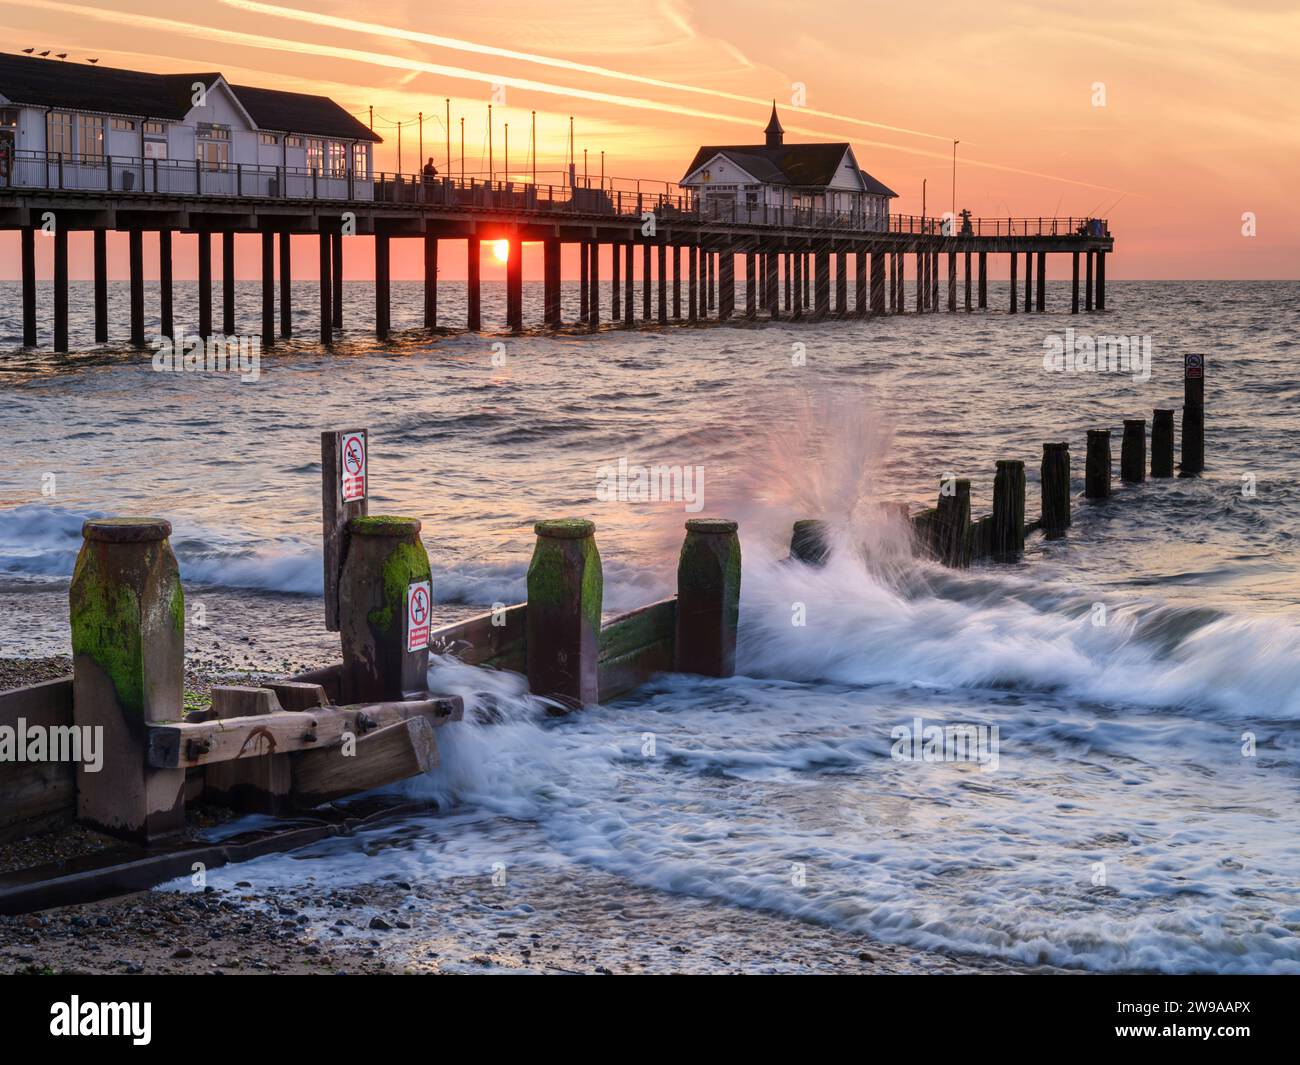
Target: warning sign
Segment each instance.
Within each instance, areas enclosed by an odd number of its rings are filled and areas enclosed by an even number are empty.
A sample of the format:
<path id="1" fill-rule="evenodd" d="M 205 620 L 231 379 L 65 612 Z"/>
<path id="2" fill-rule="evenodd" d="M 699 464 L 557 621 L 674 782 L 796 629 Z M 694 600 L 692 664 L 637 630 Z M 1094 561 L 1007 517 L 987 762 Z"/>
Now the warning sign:
<path id="1" fill-rule="evenodd" d="M 431 581 L 411 583 L 408 588 L 407 601 L 407 652 L 417 652 L 428 648 L 430 632 L 431 604 Z"/>
<path id="2" fill-rule="evenodd" d="M 1185 378 L 1200 378 L 1203 376 L 1204 356 L 1200 354 L 1189 354 L 1185 356 Z"/>
<path id="3" fill-rule="evenodd" d="M 341 443 L 341 495 L 344 502 L 360 501 L 366 498 L 366 439 L 364 433 L 348 433 L 343 436 Z"/>

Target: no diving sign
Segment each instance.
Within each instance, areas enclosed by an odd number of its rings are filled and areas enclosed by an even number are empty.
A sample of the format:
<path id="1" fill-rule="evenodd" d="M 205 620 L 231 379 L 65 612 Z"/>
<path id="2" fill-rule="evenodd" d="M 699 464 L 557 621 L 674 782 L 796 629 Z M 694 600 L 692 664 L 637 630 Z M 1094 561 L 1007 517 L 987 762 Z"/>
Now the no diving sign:
<path id="1" fill-rule="evenodd" d="M 430 635 L 431 604 L 431 581 L 425 581 L 409 584 L 407 596 L 407 649 L 408 653 L 427 649 Z"/>
<path id="2" fill-rule="evenodd" d="M 1185 357 L 1185 378 L 1202 378 L 1204 369 L 1204 356 L 1200 354 L 1187 354 Z"/>
<path id="3" fill-rule="evenodd" d="M 366 438 L 364 433 L 347 433 L 342 436 L 340 453 L 341 493 L 343 502 L 351 502 L 366 499 Z"/>

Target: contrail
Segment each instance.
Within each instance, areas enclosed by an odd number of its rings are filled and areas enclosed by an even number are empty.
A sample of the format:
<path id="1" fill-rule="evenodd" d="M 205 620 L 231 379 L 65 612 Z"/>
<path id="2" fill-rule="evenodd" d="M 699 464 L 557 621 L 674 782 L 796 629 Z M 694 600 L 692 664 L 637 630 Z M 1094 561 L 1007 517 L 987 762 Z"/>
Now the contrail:
<path id="1" fill-rule="evenodd" d="M 753 119 L 639 98 L 478 71 L 356 49 L 275 38 L 136 13 L 107 11 L 79 4 L 47 0 L 0 0 L 0 6 L 32 8 L 44 11 L 58 11 L 90 19 L 194 37 L 208 43 L 220 43 L 309 56 L 315 58 L 328 57 L 405 71 L 412 71 L 631 108 L 751 127 Z M 1125 191 L 1109 186 L 971 159 L 963 164 L 1119 193 Z M 945 161 L 950 158 L 947 153 L 877 141 L 858 141 L 859 144 Z M 835 135 L 803 126 L 792 126 L 790 131 L 809 136 L 834 139 Z"/>
<path id="2" fill-rule="evenodd" d="M 253 0 L 219 0 L 225 5 L 239 10 L 376 36 L 387 37 L 449 49 L 520 61 L 680 92 L 702 95 L 744 104 L 766 107 L 770 100 L 655 78 L 534 53 L 501 48 L 455 38 L 398 28 L 342 17 L 314 13 Z M 954 138 L 800 106 L 799 111 L 816 117 L 951 143 Z M 676 21 L 681 17 L 671 10 L 667 13 Z"/>

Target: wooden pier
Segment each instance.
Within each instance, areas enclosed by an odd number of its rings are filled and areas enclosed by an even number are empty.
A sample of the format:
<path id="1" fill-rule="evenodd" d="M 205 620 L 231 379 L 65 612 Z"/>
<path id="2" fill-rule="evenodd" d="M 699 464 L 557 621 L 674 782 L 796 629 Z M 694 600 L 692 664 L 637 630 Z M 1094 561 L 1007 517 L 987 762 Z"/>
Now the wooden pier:
<path id="1" fill-rule="evenodd" d="M 98 160 L 106 187 L 112 174 L 130 173 L 129 189 L 87 186 L 87 162 L 48 156 L 17 162 L 22 184 L 0 185 L 0 230 L 20 231 L 24 347 L 37 346 L 35 241 L 53 239 L 53 348 L 68 351 L 68 239 L 73 231 L 95 234 L 95 341 L 108 340 L 105 235 L 109 231 L 128 233 L 131 299 L 128 338 L 135 347 L 145 345 L 142 232 L 159 232 L 160 335 L 173 336 L 172 265 L 173 233 L 195 237 L 199 255 L 199 320 L 191 335 L 214 336 L 212 254 L 214 236 L 221 246 L 224 334 L 235 334 L 234 242 L 238 235 L 261 240 L 261 336 L 264 346 L 290 336 L 290 242 L 294 236 L 319 243 L 319 338 L 328 345 L 343 326 L 342 264 L 350 234 L 372 235 L 376 299 L 372 329 L 381 340 L 390 334 L 390 258 L 394 240 L 423 242 L 425 327 L 483 328 L 480 253 L 485 242 L 507 241 L 506 322 L 511 332 L 524 330 L 522 244 L 543 244 L 543 327 L 561 328 L 560 268 L 563 245 L 580 246 L 580 328 L 733 319 L 808 320 L 987 309 L 989 255 L 1007 255 L 1011 280 L 1008 312 L 1047 311 L 1045 280 L 1048 255 L 1070 255 L 1073 276 L 1069 312 L 1105 310 L 1106 261 L 1114 242 L 1104 218 L 928 218 L 892 214 L 883 223 L 860 216 L 781 208 L 711 212 L 687 190 L 661 182 L 615 189 L 446 179 L 383 173 L 362 182 L 317 179 L 316 173 L 288 174 L 283 167 L 232 166 L 214 171 L 203 164 L 121 159 Z M 447 242 L 464 242 L 467 256 L 467 311 L 464 323 L 447 323 L 439 316 L 438 269 Z M 736 307 L 737 270 L 744 274 L 744 306 Z M 915 296 L 908 307 L 908 260 Z M 68 187 L 63 175 L 74 172 L 78 187 Z M 1023 294 L 1016 264 L 1023 258 Z"/>

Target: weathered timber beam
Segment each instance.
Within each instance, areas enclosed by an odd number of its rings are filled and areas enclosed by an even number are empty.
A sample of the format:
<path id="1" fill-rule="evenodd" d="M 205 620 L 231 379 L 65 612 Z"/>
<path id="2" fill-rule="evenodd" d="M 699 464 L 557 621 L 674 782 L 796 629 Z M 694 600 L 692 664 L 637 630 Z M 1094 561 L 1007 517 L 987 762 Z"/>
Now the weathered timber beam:
<path id="1" fill-rule="evenodd" d="M 358 735 L 418 716 L 428 717 L 435 726 L 462 719 L 464 701 L 457 695 L 405 702 L 388 702 L 266 714 L 197 723 L 182 722 L 153 725 L 148 730 L 146 745 L 147 764 L 156 768 L 184 768 L 250 757 L 329 747 L 340 743 L 345 732 Z"/>
<path id="2" fill-rule="evenodd" d="M 430 650 L 436 654 L 452 654 L 465 663 L 472 665 L 484 665 L 521 672 L 526 669 L 525 648 L 526 602 L 483 614 L 434 630 L 430 635 Z"/>
<path id="3" fill-rule="evenodd" d="M 439 765 L 439 753 L 433 725 L 428 717 L 418 716 L 379 729 L 359 738 L 352 753 L 337 747 L 306 751 L 293 755 L 290 794 L 293 805 L 308 808 L 427 772 Z"/>

